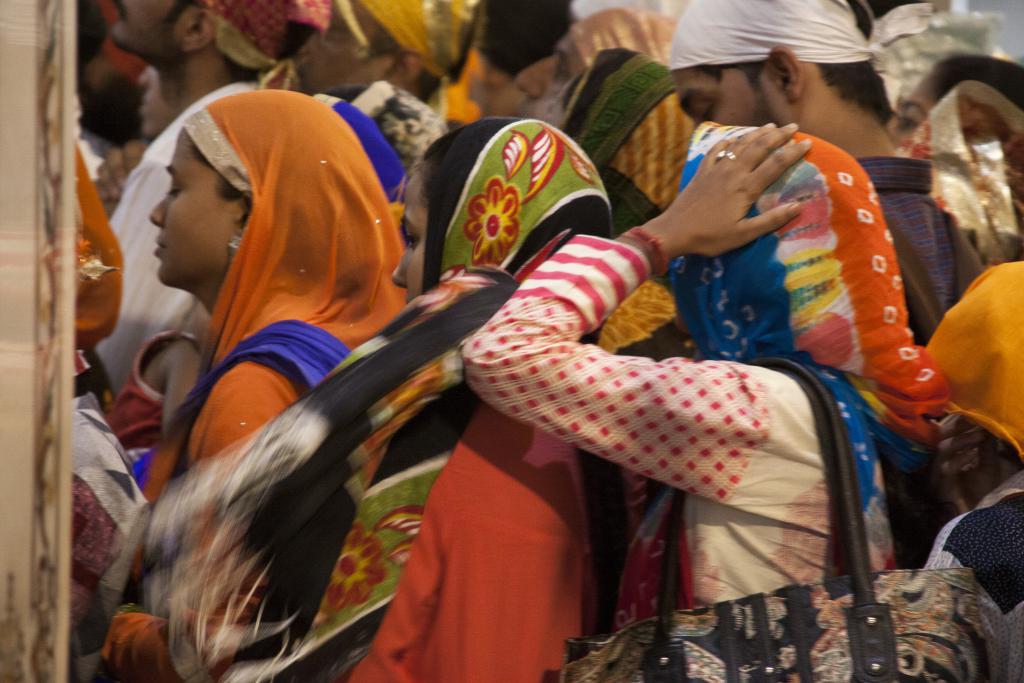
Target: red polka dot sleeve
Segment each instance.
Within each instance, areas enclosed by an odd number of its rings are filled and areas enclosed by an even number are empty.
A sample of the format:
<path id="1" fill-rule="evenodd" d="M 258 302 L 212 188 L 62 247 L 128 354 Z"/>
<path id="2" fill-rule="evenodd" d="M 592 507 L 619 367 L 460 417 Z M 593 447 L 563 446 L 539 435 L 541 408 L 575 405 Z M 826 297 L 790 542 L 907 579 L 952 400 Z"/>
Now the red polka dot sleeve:
<path id="1" fill-rule="evenodd" d="M 764 388 L 741 364 L 726 362 L 695 362 L 681 357 L 658 362 L 646 358 L 612 355 L 596 346 L 578 342 L 581 336 L 592 331 L 650 274 L 650 266 L 641 251 L 620 242 L 579 235 L 529 277 L 493 319 L 467 342 L 463 351 L 469 383 L 481 398 L 505 413 L 632 470 L 695 494 L 725 503 L 742 484 L 751 454 L 767 440 L 770 420 Z"/>

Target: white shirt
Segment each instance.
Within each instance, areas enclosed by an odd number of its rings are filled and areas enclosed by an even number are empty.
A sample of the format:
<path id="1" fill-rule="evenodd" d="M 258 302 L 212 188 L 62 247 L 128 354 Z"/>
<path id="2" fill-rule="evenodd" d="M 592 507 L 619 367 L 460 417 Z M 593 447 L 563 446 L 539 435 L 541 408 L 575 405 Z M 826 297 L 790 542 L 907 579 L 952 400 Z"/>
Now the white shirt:
<path id="1" fill-rule="evenodd" d="M 157 228 L 150 220 L 150 214 L 168 192 L 172 180 L 166 168 L 171 162 L 180 132 L 189 116 L 221 98 L 255 89 L 255 84 L 246 82 L 230 84 L 211 92 L 192 103 L 149 145 L 139 164 L 128 177 L 121 200 L 109 222 L 119 241 L 124 258 L 123 293 L 118 323 L 111 335 L 97 346 L 97 352 L 102 360 L 115 392 L 119 390 L 130 373 L 134 357 L 145 341 L 163 331 L 196 327 L 196 316 L 206 317 L 199 303 L 190 293 L 162 285 L 157 276 L 159 261 L 154 253 Z"/>

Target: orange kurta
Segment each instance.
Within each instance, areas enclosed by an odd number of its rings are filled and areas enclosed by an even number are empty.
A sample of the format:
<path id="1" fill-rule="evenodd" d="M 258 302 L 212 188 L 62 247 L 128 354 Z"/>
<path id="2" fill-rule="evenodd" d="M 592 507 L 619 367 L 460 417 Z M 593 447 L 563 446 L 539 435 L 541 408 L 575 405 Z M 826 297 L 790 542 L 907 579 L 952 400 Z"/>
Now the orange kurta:
<path id="1" fill-rule="evenodd" d="M 352 673 L 347 683 L 477 682 L 532 683 L 557 680 L 566 638 L 586 633 L 591 621 L 590 558 L 587 549 L 586 517 L 576 450 L 482 405 L 429 494 L 422 527 L 392 603 L 366 659 Z"/>
<path id="2" fill-rule="evenodd" d="M 190 436 L 188 451 L 191 463 L 217 455 L 233 444 L 255 432 L 299 398 L 300 392 L 289 380 L 270 368 L 246 361 L 232 368 L 215 385 L 195 422 Z"/>

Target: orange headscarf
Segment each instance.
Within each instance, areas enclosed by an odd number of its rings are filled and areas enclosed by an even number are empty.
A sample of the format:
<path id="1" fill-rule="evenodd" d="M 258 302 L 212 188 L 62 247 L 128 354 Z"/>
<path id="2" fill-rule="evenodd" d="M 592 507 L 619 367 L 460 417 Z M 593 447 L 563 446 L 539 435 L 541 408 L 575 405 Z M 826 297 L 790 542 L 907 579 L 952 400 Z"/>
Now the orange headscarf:
<path id="1" fill-rule="evenodd" d="M 79 267 L 79 282 L 76 297 L 75 325 L 76 349 L 91 350 L 96 344 L 111 333 L 117 321 L 122 293 L 122 255 L 116 237 L 111 229 L 104 209 L 95 187 L 89 176 L 81 153 L 76 150 L 76 192 L 81 215 L 81 233 L 78 247 Z"/>
<path id="2" fill-rule="evenodd" d="M 244 167 L 251 189 L 251 211 L 241 244 L 223 283 L 211 319 L 212 364 L 218 362 L 243 339 L 277 320 L 296 319 L 323 328 L 352 348 L 366 340 L 393 317 L 404 303 L 404 294 L 391 283 L 391 274 L 401 257 L 402 247 L 398 230 L 372 166 L 351 128 L 327 107 L 305 95 L 280 91 L 262 91 L 241 94 L 216 101 L 206 109 L 216 129 L 208 132 L 227 141 Z M 204 150 L 202 127 L 188 126 L 197 145 Z"/>
<path id="3" fill-rule="evenodd" d="M 353 130 L 328 107 L 306 95 L 282 90 L 262 90 L 225 97 L 190 117 L 184 128 L 205 159 L 233 186 L 251 197 L 251 209 L 242 239 L 226 275 L 213 310 L 204 355 L 205 366 L 214 367 L 244 339 L 275 322 L 295 319 L 324 329 L 352 349 L 371 337 L 404 306 L 404 293 L 392 284 L 390 277 L 403 249 L 384 191 Z M 187 454 L 189 461 L 208 457 L 259 427 L 263 422 L 223 420 L 223 411 L 207 411 L 210 401 L 195 416 L 181 416 L 174 435 L 160 448 L 151 466 L 144 493 L 155 501 Z M 249 411 L 246 401 L 264 404 L 276 397 L 253 396 L 248 387 L 235 387 L 225 400 L 237 405 L 240 412 Z M 196 435 L 201 436 L 203 452 L 192 452 Z M 257 416 L 263 421 L 272 416 L 260 409 Z"/>

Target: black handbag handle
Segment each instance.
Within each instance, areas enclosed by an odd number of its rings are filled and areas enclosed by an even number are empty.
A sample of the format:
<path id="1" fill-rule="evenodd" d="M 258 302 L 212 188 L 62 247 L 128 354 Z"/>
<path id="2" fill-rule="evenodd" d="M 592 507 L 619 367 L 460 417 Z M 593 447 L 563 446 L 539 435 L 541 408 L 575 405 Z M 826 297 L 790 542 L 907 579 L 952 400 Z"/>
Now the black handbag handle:
<path id="1" fill-rule="evenodd" d="M 890 681 L 897 671 L 894 639 L 888 607 L 876 602 L 870 567 L 870 556 L 854 458 L 845 424 L 834 396 L 816 375 L 806 367 L 792 360 L 772 357 L 760 359 L 749 363 L 785 374 L 798 383 L 808 397 L 818 438 L 831 505 L 837 526 L 836 530 L 850 577 L 854 606 L 847 616 L 856 681 Z M 652 651 L 662 652 L 671 647 L 672 614 L 676 604 L 679 584 L 677 543 L 682 527 L 683 493 L 673 489 L 666 547 L 666 555 L 663 559 L 656 631 Z"/>

